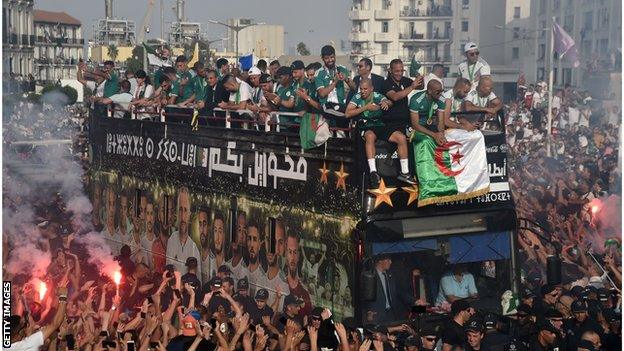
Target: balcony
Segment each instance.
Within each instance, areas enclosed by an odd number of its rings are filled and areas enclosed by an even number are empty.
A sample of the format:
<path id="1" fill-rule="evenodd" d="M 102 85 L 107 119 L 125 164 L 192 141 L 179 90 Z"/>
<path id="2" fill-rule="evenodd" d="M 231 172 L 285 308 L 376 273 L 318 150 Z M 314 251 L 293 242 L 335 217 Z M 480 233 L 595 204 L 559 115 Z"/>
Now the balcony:
<path id="1" fill-rule="evenodd" d="M 428 53 L 420 56 L 416 56 L 419 61 L 419 62 L 428 64 L 441 63 L 449 63 L 451 62 L 451 58 L 450 54 L 440 55 L 428 54 Z M 411 54 L 410 57 L 412 56 Z"/>
<path id="2" fill-rule="evenodd" d="M 374 41 L 379 42 L 391 42 L 397 37 L 388 33 L 381 33 L 378 32 L 374 33 Z"/>
<path id="3" fill-rule="evenodd" d="M 67 59 L 63 58 L 56 58 L 52 59 L 46 58 L 41 58 L 39 59 L 35 59 L 34 61 L 35 65 L 40 66 L 72 66 L 77 65 L 78 61 L 77 59 L 71 58 Z"/>
<path id="4" fill-rule="evenodd" d="M 433 32 L 435 33 L 399 33 L 399 40 L 406 43 L 429 42 L 445 42 L 451 40 L 451 36 L 450 33 L 443 33 L 441 34 Z"/>
<path id="5" fill-rule="evenodd" d="M 404 8 L 400 13 L 400 18 L 411 19 L 427 20 L 438 19 L 451 19 L 453 15 L 451 7 L 443 6 L 436 6 L 432 8 L 428 8 L 424 11 L 422 11 L 418 8 Z"/>
<path id="6" fill-rule="evenodd" d="M 391 10 L 375 10 L 374 14 L 376 20 L 390 20 L 394 18 L 395 18 L 395 12 Z"/>
<path id="7" fill-rule="evenodd" d="M 66 45 L 80 45 L 80 46 L 84 45 L 84 39 L 62 38 L 51 37 L 43 36 L 37 36 L 36 39 L 36 43 L 39 44 L 44 44 L 61 46 Z"/>
<path id="8" fill-rule="evenodd" d="M 349 34 L 349 41 L 354 42 L 365 42 L 369 41 L 369 37 L 370 38 L 368 33 L 359 31 L 360 32 L 356 31 Z"/>
<path id="9" fill-rule="evenodd" d="M 354 9 L 349 12 L 349 19 L 355 21 L 368 20 L 371 18 L 372 12 L 371 10 Z"/>
<path id="10" fill-rule="evenodd" d="M 392 59 L 397 58 L 393 56 L 388 54 L 377 54 L 375 55 L 374 56 L 374 64 L 379 65 L 388 65 Z"/>

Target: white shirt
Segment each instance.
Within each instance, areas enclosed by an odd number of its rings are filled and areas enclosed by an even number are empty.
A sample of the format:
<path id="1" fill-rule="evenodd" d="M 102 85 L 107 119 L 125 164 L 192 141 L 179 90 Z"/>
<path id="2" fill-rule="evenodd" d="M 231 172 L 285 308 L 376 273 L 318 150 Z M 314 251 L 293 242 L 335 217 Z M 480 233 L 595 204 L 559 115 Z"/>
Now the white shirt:
<path id="1" fill-rule="evenodd" d="M 245 277 L 248 271 L 244 259 L 241 258 L 238 264 L 239 265 L 233 266 L 233 259 L 230 259 L 227 263 L 228 266 L 232 272 L 232 277 L 235 281 L 236 283 L 241 279 Z"/>
<path id="2" fill-rule="evenodd" d="M 283 271 L 279 271 L 277 275 L 270 280 L 267 275 L 266 281 L 267 283 L 266 287 L 269 293 L 268 302 L 271 305 L 275 299 L 275 292 L 279 286 L 282 295 L 278 307 L 278 312 L 283 310 L 284 297 L 290 294 L 290 290 L 287 282 L 286 281 L 286 277 Z"/>
<path id="3" fill-rule="evenodd" d="M 140 99 L 140 95 L 143 91 L 143 98 L 148 98 L 152 97 L 154 93 L 154 89 L 152 85 L 150 84 L 145 85 L 145 84 L 139 87 L 135 87 L 135 89 L 130 91 L 133 96 L 135 101 Z"/>
<path id="4" fill-rule="evenodd" d="M 124 243 L 126 242 L 121 239 L 124 239 L 121 233 L 117 231 L 112 235 L 107 231 L 106 226 L 101 232 L 102 236 L 107 243 L 113 256 L 116 256 L 120 254 L 120 250 Z"/>
<path id="5" fill-rule="evenodd" d="M 188 257 L 195 257 L 199 261 L 201 257 L 197 246 L 190 236 L 187 236 L 186 241 L 184 244 L 180 242 L 179 232 L 175 231 L 170 237 L 167 242 L 166 254 L 167 258 L 166 263 L 174 265 L 175 269 L 183 274 L 186 273 L 186 268 L 185 264 Z M 197 277 L 201 277 L 201 266 L 198 265 Z"/>
<path id="6" fill-rule="evenodd" d="M 451 102 L 451 112 L 456 112 L 461 111 L 461 107 L 462 103 L 465 100 L 456 98 L 454 95 L 453 89 L 449 89 L 451 90 L 446 91 L 441 95 L 440 100 L 446 104 L 446 100 L 450 100 Z"/>
<path id="7" fill-rule="evenodd" d="M 480 97 L 477 91 L 473 90 L 469 92 L 469 93 L 464 100 L 464 101 L 468 101 L 472 103 L 474 105 L 478 107 L 487 107 L 487 104 L 497 98 L 497 96 L 492 92 L 486 97 Z"/>
<path id="8" fill-rule="evenodd" d="M 554 96 L 552 99 L 552 108 L 560 110 L 561 108 L 561 97 L 557 96 Z"/>
<path id="9" fill-rule="evenodd" d="M 578 124 L 580 119 L 580 112 L 577 108 L 571 107 L 569 107 L 568 110 L 568 118 L 570 125 Z"/>
<path id="10" fill-rule="evenodd" d="M 247 101 L 251 100 L 252 98 L 252 90 L 251 86 L 247 83 L 237 78 L 236 78 L 238 83 L 240 84 L 238 92 L 239 92 L 239 98 L 238 102 Z M 229 101 L 232 102 L 237 103 L 236 98 L 237 92 L 231 92 L 229 97 Z"/>
<path id="11" fill-rule="evenodd" d="M 532 100 L 532 108 L 536 109 L 540 109 L 542 104 L 543 98 L 543 97 L 542 93 L 536 92 L 534 92 Z"/>
<path id="12" fill-rule="evenodd" d="M 430 73 L 425 76 L 424 83 L 425 89 L 427 86 L 429 81 L 433 80 L 437 80 L 441 84 L 443 89 L 444 89 L 444 84 L 441 78 L 434 74 L 434 73 Z"/>
<path id="13" fill-rule="evenodd" d="M 141 251 L 143 258 L 143 263 L 145 263 L 150 268 L 154 268 L 152 249 L 154 241 L 155 240 L 149 240 L 146 233 L 145 232 L 141 239 Z"/>
<path id="14" fill-rule="evenodd" d="M 114 109 L 119 109 L 128 110 L 129 106 L 129 104 L 133 99 L 133 98 L 132 94 L 125 92 L 127 93 L 121 93 L 115 94 L 109 97 L 110 100 L 116 105 Z M 123 118 L 125 113 L 124 111 L 115 111 L 114 116 L 116 118 Z"/>
<path id="15" fill-rule="evenodd" d="M 14 350 L 25 351 L 38 351 L 40 347 L 44 345 L 44 340 L 42 331 L 38 331 L 18 342 L 12 344 L 9 350 L 14 351 Z"/>
<path id="16" fill-rule="evenodd" d="M 137 84 L 137 79 L 133 77 L 133 78 L 128 79 L 129 82 L 131 87 L 130 88 L 130 93 L 134 95 L 134 93 L 136 90 L 138 83 Z"/>
<path id="17" fill-rule="evenodd" d="M 267 286 L 267 278 L 266 273 L 263 269 L 261 264 L 259 264 L 254 271 L 250 271 L 248 266 L 245 270 L 247 278 L 248 278 L 250 290 L 250 296 L 254 296 L 257 290 Z"/>
<path id="18" fill-rule="evenodd" d="M 472 89 L 475 90 L 480 77 L 485 76 L 491 75 L 491 70 L 489 65 L 486 61 L 481 58 L 479 58 L 477 62 L 469 67 L 467 61 L 462 61 L 458 66 L 458 71 L 462 77 L 467 79 L 472 82 Z"/>

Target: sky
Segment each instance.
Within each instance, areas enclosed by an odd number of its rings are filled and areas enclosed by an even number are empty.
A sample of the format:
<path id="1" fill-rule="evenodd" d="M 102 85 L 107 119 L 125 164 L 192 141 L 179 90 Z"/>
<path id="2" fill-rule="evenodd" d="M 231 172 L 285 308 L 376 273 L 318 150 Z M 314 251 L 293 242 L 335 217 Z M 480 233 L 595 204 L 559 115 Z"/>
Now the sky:
<path id="1" fill-rule="evenodd" d="M 320 54 L 320 47 L 333 40 L 338 48 L 341 39 L 346 41 L 350 28 L 350 22 L 347 16 L 352 2 L 348 0 L 228 0 L 221 1 L 211 0 L 186 0 L 186 16 L 189 21 L 202 23 L 202 30 L 208 33 L 208 38 L 212 40 L 225 37 L 226 33 L 225 27 L 214 24 L 203 25 L 209 20 L 225 21 L 229 18 L 251 18 L 258 22 L 269 24 L 283 24 L 285 32 L 285 51 L 303 41 L 313 54 Z M 91 39 L 92 25 L 96 19 L 104 17 L 104 0 L 35 0 L 35 9 L 54 11 L 64 11 L 82 22 L 83 37 Z M 123 17 L 134 21 L 137 29 L 141 26 L 146 11 L 148 0 L 114 0 L 113 10 L 115 17 Z M 154 0 L 155 4 L 151 24 L 151 31 L 147 34 L 147 38 L 155 38 L 160 35 L 160 0 Z M 174 16 L 175 0 L 164 0 L 165 34 Z"/>

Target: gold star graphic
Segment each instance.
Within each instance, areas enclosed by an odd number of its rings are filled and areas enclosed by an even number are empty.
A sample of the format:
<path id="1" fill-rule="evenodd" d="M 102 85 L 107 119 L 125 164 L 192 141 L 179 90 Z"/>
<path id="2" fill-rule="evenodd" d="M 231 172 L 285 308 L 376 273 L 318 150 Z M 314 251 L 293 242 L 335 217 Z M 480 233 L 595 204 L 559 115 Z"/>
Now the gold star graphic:
<path id="1" fill-rule="evenodd" d="M 406 187 L 402 187 L 401 189 L 408 193 L 409 197 L 407 201 L 407 205 L 409 206 L 412 202 L 414 202 L 418 199 L 419 191 L 418 185 L 411 185 L 413 186 Z"/>
<path id="2" fill-rule="evenodd" d="M 344 165 L 341 161 L 341 166 L 339 171 L 334 171 L 334 172 L 338 178 L 336 184 L 336 189 L 341 188 L 346 191 L 346 179 L 349 175 L 348 173 L 344 172 Z"/>
<path id="3" fill-rule="evenodd" d="M 321 171 L 320 182 L 326 184 L 328 183 L 328 176 L 329 170 L 326 166 L 326 165 L 325 161 L 323 164 L 323 167 L 319 169 L 320 173 Z"/>
<path id="4" fill-rule="evenodd" d="M 392 207 L 393 207 L 390 195 L 395 192 L 398 188 L 387 188 L 382 177 L 378 189 L 370 189 L 367 191 L 376 196 L 374 207 L 376 209 L 381 203 L 385 203 Z"/>

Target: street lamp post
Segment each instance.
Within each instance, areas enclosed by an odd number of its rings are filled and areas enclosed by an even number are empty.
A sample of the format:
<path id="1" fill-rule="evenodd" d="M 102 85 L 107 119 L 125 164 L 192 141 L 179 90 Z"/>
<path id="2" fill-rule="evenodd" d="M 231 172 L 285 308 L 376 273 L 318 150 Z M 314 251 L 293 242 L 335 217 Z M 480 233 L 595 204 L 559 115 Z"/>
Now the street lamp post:
<path id="1" fill-rule="evenodd" d="M 245 25 L 231 25 L 218 21 L 214 20 L 210 20 L 207 22 L 211 23 L 218 24 L 226 27 L 235 32 L 235 43 L 236 59 L 236 63 L 238 66 L 239 56 L 239 32 L 243 29 L 254 26 L 258 25 L 262 25 L 266 23 L 263 22 L 259 23 L 253 23 Z"/>

